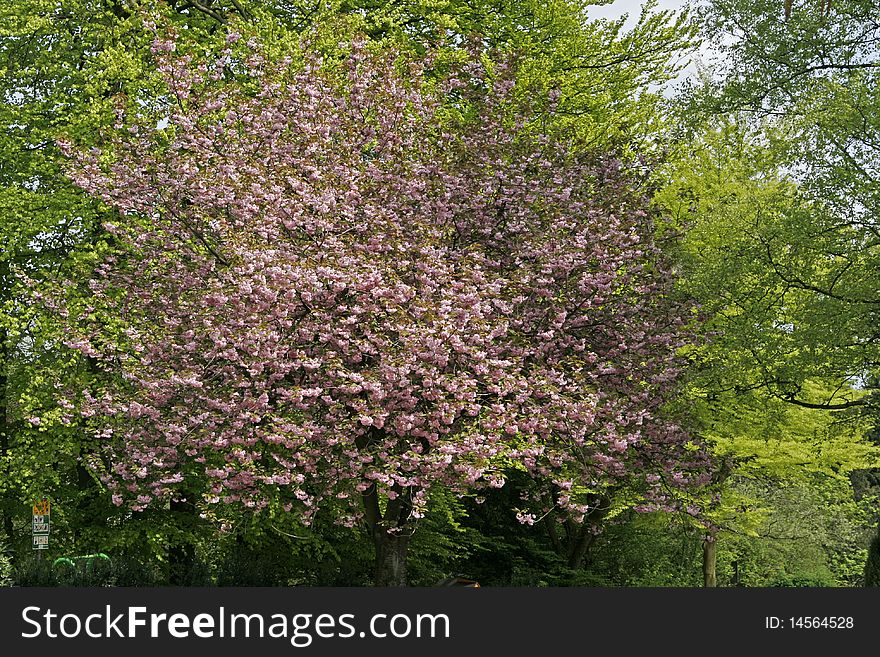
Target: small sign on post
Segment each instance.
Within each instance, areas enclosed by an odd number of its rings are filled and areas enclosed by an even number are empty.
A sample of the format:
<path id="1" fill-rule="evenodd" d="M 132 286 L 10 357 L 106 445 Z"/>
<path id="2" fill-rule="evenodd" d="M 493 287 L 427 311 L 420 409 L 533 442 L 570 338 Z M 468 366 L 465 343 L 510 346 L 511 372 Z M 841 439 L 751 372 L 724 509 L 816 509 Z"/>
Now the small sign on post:
<path id="1" fill-rule="evenodd" d="M 33 550 L 41 550 L 48 549 L 49 544 L 50 524 L 51 526 L 50 515 L 51 508 L 49 500 L 45 497 L 40 500 L 35 500 L 33 504 L 32 530 L 33 546 Z"/>

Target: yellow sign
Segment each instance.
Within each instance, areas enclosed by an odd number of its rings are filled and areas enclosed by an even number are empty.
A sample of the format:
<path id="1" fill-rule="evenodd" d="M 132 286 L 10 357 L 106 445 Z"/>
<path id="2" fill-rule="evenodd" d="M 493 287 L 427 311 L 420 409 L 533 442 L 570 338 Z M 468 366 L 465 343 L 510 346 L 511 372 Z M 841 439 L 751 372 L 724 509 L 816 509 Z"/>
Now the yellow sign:
<path id="1" fill-rule="evenodd" d="M 41 500 L 34 501 L 33 506 L 33 515 L 38 515 L 45 516 L 50 515 L 50 501 L 45 498 Z"/>

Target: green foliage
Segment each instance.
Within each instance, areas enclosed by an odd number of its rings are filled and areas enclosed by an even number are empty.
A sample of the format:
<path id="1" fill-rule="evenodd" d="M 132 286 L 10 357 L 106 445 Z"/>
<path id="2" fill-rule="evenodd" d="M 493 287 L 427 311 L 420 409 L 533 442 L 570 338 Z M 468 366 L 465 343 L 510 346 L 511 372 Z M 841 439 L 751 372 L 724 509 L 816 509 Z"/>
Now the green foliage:
<path id="1" fill-rule="evenodd" d="M 456 573 L 479 581 L 482 586 L 549 586 L 569 582 L 573 573 L 565 568 L 564 560 L 553 548 L 541 523 L 531 526 L 520 523 L 516 517 L 516 511 L 523 503 L 522 497 L 527 485 L 525 478 L 516 472 L 510 472 L 504 488 L 489 491 L 477 498 L 469 498 L 463 501 L 464 516 L 459 520 L 466 533 L 461 537 L 469 543 L 467 557 L 460 562 Z"/>
<path id="2" fill-rule="evenodd" d="M 851 388 L 875 389 L 878 267 L 876 143 L 880 124 L 877 65 L 878 7 L 860 0 L 841 0 L 830 5 L 794 1 L 788 16 L 781 20 L 781 3 L 738 0 L 712 0 L 701 14 L 708 38 L 716 39 L 722 56 L 714 73 L 691 91 L 683 121 L 692 128 L 701 123 L 726 126 L 714 136 L 698 131 L 696 166 L 713 172 L 730 169 L 730 178 L 683 200 L 711 216 L 722 215 L 742 233 L 715 244 L 707 243 L 708 270 L 726 268 L 735 277 L 724 282 L 726 301 L 743 301 L 738 326 L 743 340 L 757 338 L 752 381 L 782 399 L 856 408 L 873 414 L 870 395 L 854 396 Z M 843 393 L 818 400 L 803 399 L 804 381 L 818 376 Z"/>
<path id="3" fill-rule="evenodd" d="M 217 586 L 288 586 L 303 583 L 295 576 L 299 573 L 293 572 L 292 553 L 284 542 L 269 539 L 257 542 L 251 542 L 244 540 L 236 540 L 222 552 L 220 560 L 216 568 L 215 582 Z"/>
<path id="4" fill-rule="evenodd" d="M 751 533 L 731 535 L 725 548 L 739 561 L 739 581 L 744 586 L 773 586 L 778 582 L 796 579 L 809 572 L 816 581 L 825 581 L 828 586 L 855 586 L 861 577 L 858 569 L 860 551 L 867 539 L 865 528 L 872 513 L 874 501 L 869 499 L 855 500 L 848 482 L 817 475 L 799 482 L 783 480 L 776 484 L 742 481 L 734 482 L 744 498 L 762 504 L 763 510 Z"/>
<path id="5" fill-rule="evenodd" d="M 605 529 L 588 558 L 586 568 L 593 573 L 602 573 L 607 585 L 646 587 L 682 586 L 695 587 L 701 585 L 702 578 L 700 568 L 702 533 L 679 516 L 655 513 L 647 514 L 628 513 L 625 517 Z"/>
<path id="6" fill-rule="evenodd" d="M 791 587 L 795 588 L 816 587 L 828 588 L 836 586 L 833 576 L 829 572 L 820 570 L 815 572 L 805 572 L 792 576 L 780 578 L 768 584 L 768 586 L 775 587 Z"/>
<path id="7" fill-rule="evenodd" d="M 848 474 L 877 466 L 878 446 L 867 438 L 870 402 L 858 364 L 864 357 L 864 345 L 852 335 L 866 335 L 865 318 L 849 304 L 820 292 L 831 284 L 826 254 L 836 250 L 816 238 L 817 221 L 829 218 L 826 205 L 818 202 L 786 169 L 790 154 L 773 125 L 752 123 L 737 115 L 714 117 L 712 127 L 701 128 L 664 167 L 656 201 L 667 210 L 671 223 L 663 229 L 685 232 L 677 250 L 682 269 L 681 290 L 700 303 L 700 325 L 708 339 L 688 352 L 692 364 L 689 396 L 700 433 L 713 444 L 718 464 L 713 483 L 702 496 L 706 523 L 719 539 L 718 558 L 719 583 L 726 579 L 727 553 L 738 551 L 739 582 L 762 587 L 797 575 L 787 572 L 776 555 L 786 554 L 786 562 L 842 585 L 852 585 L 862 543 L 850 532 L 835 550 L 822 545 L 820 532 L 808 551 L 807 534 L 792 526 L 792 534 L 804 538 L 779 540 L 762 537 L 768 522 L 779 522 L 780 507 L 790 509 L 792 519 L 802 517 L 777 491 L 796 490 L 811 498 L 817 490 L 837 490 L 828 507 L 812 506 L 822 519 L 849 517 L 853 523 L 866 520 L 863 511 L 832 513 L 853 500 Z M 861 271 L 865 261 L 851 260 L 852 276 Z M 836 284 L 845 285 L 848 277 L 840 276 Z"/>
<path id="8" fill-rule="evenodd" d="M 740 506 L 739 514 L 750 514 L 751 518 L 729 526 L 717 543 L 717 585 L 727 587 L 818 586 L 857 586 L 861 581 L 861 547 L 866 541 L 866 520 L 873 512 L 873 500 L 854 501 L 845 483 L 836 480 L 832 483 L 817 475 L 812 480 L 793 485 L 782 482 L 776 485 L 733 478 L 728 484 L 726 494 L 759 508 L 761 513 Z M 686 518 L 665 514 L 630 514 L 605 529 L 590 554 L 586 568 L 610 586 L 702 586 L 702 532 Z"/>
<path id="9" fill-rule="evenodd" d="M 428 513 L 417 525 L 409 546 L 408 579 L 411 586 L 433 586 L 451 576 L 462 576 L 472 579 L 477 579 L 472 573 L 466 572 L 464 564 L 474 549 L 473 542 L 477 537 L 476 532 L 464 526 L 466 511 L 466 502 L 439 489 L 432 497 Z"/>

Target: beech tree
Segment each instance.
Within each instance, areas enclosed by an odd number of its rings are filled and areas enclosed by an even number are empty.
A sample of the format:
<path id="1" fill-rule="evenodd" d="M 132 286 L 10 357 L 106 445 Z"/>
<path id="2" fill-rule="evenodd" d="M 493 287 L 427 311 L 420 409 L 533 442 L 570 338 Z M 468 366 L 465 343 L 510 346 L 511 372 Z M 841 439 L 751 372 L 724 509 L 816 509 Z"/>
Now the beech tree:
<path id="1" fill-rule="evenodd" d="M 692 91 L 692 117 L 727 126 L 722 133 L 753 165 L 749 175 L 776 181 L 776 190 L 754 214 L 753 226 L 723 258 L 734 266 L 758 272 L 749 289 L 768 291 L 766 306 L 776 313 L 777 326 L 768 332 L 762 323 L 760 341 L 773 343 L 770 350 L 752 357 L 761 386 L 771 395 L 809 408 L 856 409 L 873 418 L 876 397 L 878 284 L 877 177 L 876 164 L 878 129 L 878 8 L 876 3 L 842 0 L 830 6 L 808 2 L 787 3 L 784 19 L 781 3 L 712 0 L 703 10 L 707 37 L 723 43 L 715 76 Z M 806 399 L 806 379 L 823 377 L 842 392 L 819 401 Z M 847 394 L 854 387 L 873 394 Z M 754 336 L 743 333 L 745 345 L 754 342 Z M 710 251 L 707 261 L 718 257 Z"/>
<path id="2" fill-rule="evenodd" d="M 94 359 L 111 376 L 98 388 L 72 394 L 60 404 L 89 418 L 107 449 L 102 476 L 116 503 L 136 509 L 197 492 L 203 504 L 236 504 L 259 511 L 274 502 L 308 522 L 328 504 L 346 525 L 364 521 L 375 543 L 377 585 L 405 585 L 407 540 L 437 487 L 459 494 L 503 484 L 505 467 L 524 467 L 552 491 L 552 510 L 583 526 L 609 490 L 627 484 L 652 504 L 670 504 L 669 491 L 698 482 L 701 451 L 662 410 L 680 375 L 677 351 L 686 341 L 687 307 L 676 300 L 637 175 L 609 156 L 583 156 L 540 129 L 556 95 L 523 107 L 514 102 L 515 66 L 478 57 L 433 87 L 418 65 L 354 41 L 341 61 L 324 60 L 307 46 L 279 63 L 266 60 L 257 42 L 228 33 L 229 49 L 211 63 L 175 55 L 174 36 L 157 38 L 153 48 L 175 112 L 157 125 L 154 116 L 121 116 L 107 150 L 78 153 L 69 141 L 60 145 L 74 157 L 73 180 L 119 213 L 106 227 L 122 247 L 95 269 L 89 301 L 47 299 L 67 321 L 67 344 Z"/>

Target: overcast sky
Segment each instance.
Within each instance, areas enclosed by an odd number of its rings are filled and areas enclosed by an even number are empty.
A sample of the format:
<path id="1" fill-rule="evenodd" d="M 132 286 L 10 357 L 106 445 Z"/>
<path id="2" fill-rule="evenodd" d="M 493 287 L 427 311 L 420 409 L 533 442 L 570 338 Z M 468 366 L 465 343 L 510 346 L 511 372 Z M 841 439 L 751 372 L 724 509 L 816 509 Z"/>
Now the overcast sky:
<path id="1" fill-rule="evenodd" d="M 628 14 L 626 26 L 632 27 L 638 19 L 644 0 L 615 0 L 610 5 L 588 7 L 588 13 L 591 18 L 600 18 L 615 19 L 624 14 Z M 677 80 L 669 85 L 663 93 L 671 92 L 675 84 L 696 73 L 696 66 L 692 60 L 679 74 Z M 665 10 L 669 9 L 676 10 L 681 8 L 686 4 L 686 0 L 659 0 L 656 10 Z M 697 4 L 692 0 L 691 5 Z"/>
<path id="2" fill-rule="evenodd" d="M 612 4 L 603 6 L 588 7 L 589 16 L 597 18 L 617 18 L 625 13 L 629 14 L 630 20 L 634 22 L 638 18 L 643 0 L 615 0 Z M 657 9 L 677 9 L 684 5 L 684 0 L 660 0 Z"/>

